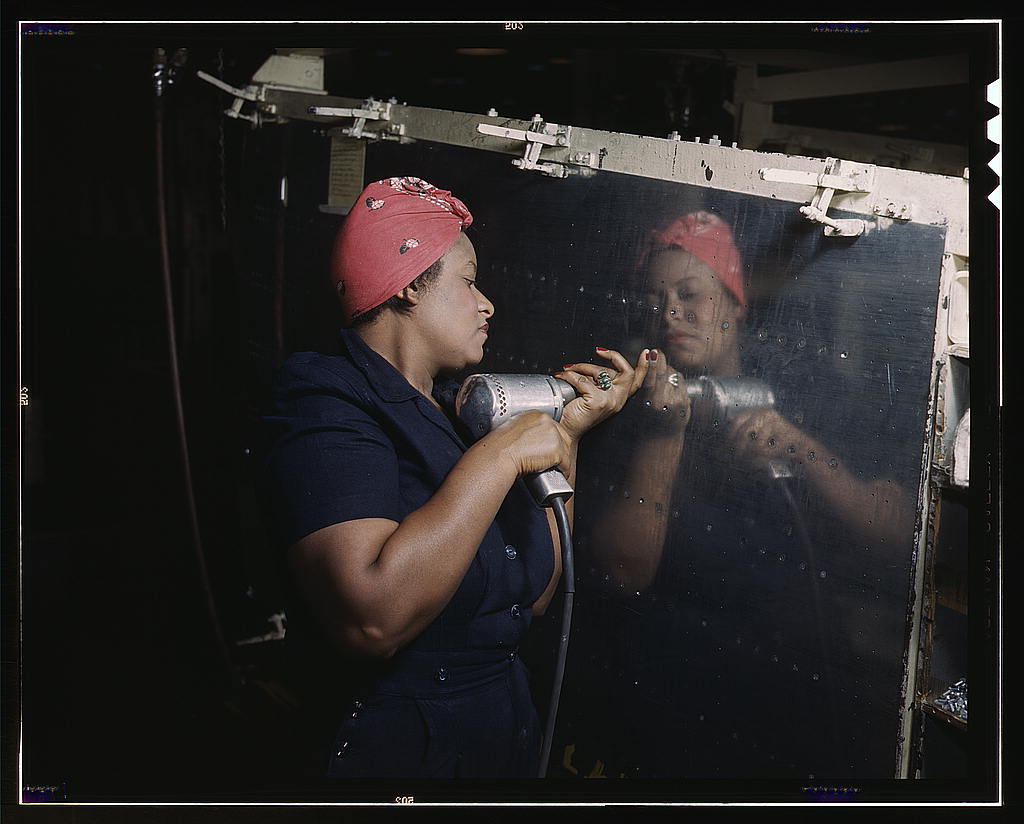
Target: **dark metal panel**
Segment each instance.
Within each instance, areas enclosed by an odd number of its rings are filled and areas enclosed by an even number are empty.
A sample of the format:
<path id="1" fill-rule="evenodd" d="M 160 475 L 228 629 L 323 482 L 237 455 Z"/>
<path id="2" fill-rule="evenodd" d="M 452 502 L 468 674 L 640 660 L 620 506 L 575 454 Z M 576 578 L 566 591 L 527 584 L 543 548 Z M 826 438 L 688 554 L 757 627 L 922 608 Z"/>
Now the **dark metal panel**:
<path id="1" fill-rule="evenodd" d="M 640 290 L 633 270 L 639 238 L 667 215 L 703 209 L 719 214 L 732 228 L 744 263 L 752 303 L 740 343 L 745 374 L 772 387 L 778 412 L 822 446 L 820 454 L 783 455 L 805 466 L 817 460 L 854 484 L 855 506 L 843 514 L 798 470 L 792 479 L 773 479 L 765 467 L 739 463 L 713 419 L 691 423 L 687 458 L 671 501 L 634 501 L 636 506 L 667 507 L 671 525 L 656 581 L 642 591 L 630 591 L 590 551 L 600 514 L 630 491 L 623 486 L 637 444 L 649 434 L 635 419 L 636 404 L 588 437 L 583 447 L 576 511 L 579 580 L 575 625 L 555 744 L 555 775 L 587 774 L 599 763 L 607 774 L 635 777 L 890 777 L 895 774 L 908 609 L 912 592 L 916 510 L 928 403 L 934 323 L 945 232 L 939 227 L 894 223 L 855 239 L 827 238 L 789 205 L 764 198 L 614 174 L 557 181 L 516 171 L 500 156 L 423 143 L 413 146 L 375 146 L 368 154 L 367 179 L 414 173 L 463 197 L 478 219 L 470 233 L 480 258 L 480 285 L 496 305 L 488 354 L 480 369 L 499 372 L 556 371 L 566 362 L 595 361 L 594 345 L 618 348 L 634 357 L 642 346 L 658 346 L 655 312 Z M 556 627 L 553 619 L 539 621 L 529 655 L 543 696 Z M 621 534 L 623 550 L 635 536 Z"/>

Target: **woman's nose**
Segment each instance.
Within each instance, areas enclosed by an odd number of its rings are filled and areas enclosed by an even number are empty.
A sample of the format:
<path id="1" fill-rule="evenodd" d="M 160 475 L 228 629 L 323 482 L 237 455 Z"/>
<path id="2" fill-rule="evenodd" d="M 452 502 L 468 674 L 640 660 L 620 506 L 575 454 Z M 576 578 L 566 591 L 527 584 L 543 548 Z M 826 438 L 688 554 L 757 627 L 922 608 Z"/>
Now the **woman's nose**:
<path id="1" fill-rule="evenodd" d="M 480 300 L 479 299 L 478 310 L 486 317 L 491 317 L 494 312 L 494 307 L 490 300 L 481 292 L 478 292 Z"/>
<path id="2" fill-rule="evenodd" d="M 666 315 L 670 321 L 684 320 L 690 323 L 695 323 L 697 319 L 695 311 L 691 308 L 685 305 L 674 305 L 668 308 Z"/>

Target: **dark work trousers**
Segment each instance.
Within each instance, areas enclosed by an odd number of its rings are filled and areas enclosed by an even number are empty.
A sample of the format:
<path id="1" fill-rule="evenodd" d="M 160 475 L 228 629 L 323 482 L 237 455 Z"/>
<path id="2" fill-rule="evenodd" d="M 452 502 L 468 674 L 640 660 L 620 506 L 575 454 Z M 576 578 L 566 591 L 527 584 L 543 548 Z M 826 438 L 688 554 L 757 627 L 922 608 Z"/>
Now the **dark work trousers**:
<path id="1" fill-rule="evenodd" d="M 400 665 L 351 701 L 329 749 L 318 758 L 327 776 L 334 778 L 367 778 L 384 777 L 475 778 L 535 777 L 538 770 L 542 730 L 530 693 L 526 668 L 515 652 L 504 653 L 498 659 L 494 650 L 453 653 L 404 652 Z"/>

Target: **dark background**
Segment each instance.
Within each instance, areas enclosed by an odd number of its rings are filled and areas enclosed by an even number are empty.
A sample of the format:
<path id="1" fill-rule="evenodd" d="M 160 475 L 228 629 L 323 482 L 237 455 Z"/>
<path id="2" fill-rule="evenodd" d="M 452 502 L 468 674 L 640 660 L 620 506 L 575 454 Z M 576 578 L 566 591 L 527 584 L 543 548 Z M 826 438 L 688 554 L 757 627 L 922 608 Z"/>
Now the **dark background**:
<path id="1" fill-rule="evenodd" d="M 331 346 L 337 318 L 309 272 L 296 272 L 276 256 L 281 232 L 310 244 L 305 257 L 330 243 L 323 219 L 312 211 L 325 192 L 294 192 L 309 209 L 277 207 L 276 180 L 294 152 L 321 152 L 326 144 L 302 124 L 252 131 L 247 123 L 222 117 L 228 97 L 192 74 L 199 68 L 240 87 L 276 48 L 326 48 L 326 89 L 344 97 L 395 97 L 412 105 L 528 118 L 539 112 L 549 121 L 637 134 L 735 137 L 733 120 L 722 104 L 730 98 L 735 72 L 725 49 L 807 49 L 869 62 L 956 53 L 969 53 L 983 75 L 994 59 L 993 28 L 937 24 L 872 26 L 872 33 L 813 36 L 806 25 L 696 27 L 551 24 L 508 35 L 501 26 L 278 26 L 80 23 L 58 27 L 73 34 L 19 34 L 5 26 L 8 79 L 20 69 L 19 147 L 4 133 L 20 174 L 20 280 L 8 277 L 5 351 L 17 354 L 7 385 L 29 387 L 30 405 L 20 408 L 21 430 L 5 405 L 5 614 L 20 600 L 21 636 L 11 627 L 5 637 L 5 740 L 21 740 L 21 784 L 59 787 L 69 801 L 260 800 L 264 781 L 274 778 L 273 742 L 289 706 L 273 644 L 235 645 L 272 629 L 268 619 L 278 608 L 277 577 L 249 482 L 256 412 L 273 369 L 290 350 Z M 793 104 L 784 112 L 793 123 L 971 146 L 971 181 L 981 189 L 991 182 L 983 123 L 993 112 L 977 84 Z M 187 66 L 162 98 L 166 200 L 176 339 L 198 535 L 193 528 L 178 434 L 158 231 L 152 53 L 187 47 Z M 18 780 L 7 758 L 3 800 L 15 798 Z M 505 54 L 472 56 L 455 50 L 500 46 Z M 685 49 L 721 49 L 721 58 L 688 56 Z M 972 246 L 972 269 L 992 259 Z M 986 353 L 984 331 L 975 324 L 975 347 Z M 17 243 L 7 220 L 5 249 Z M 971 301 L 991 299 L 982 286 Z M 397 792 L 377 787 L 384 801 Z"/>

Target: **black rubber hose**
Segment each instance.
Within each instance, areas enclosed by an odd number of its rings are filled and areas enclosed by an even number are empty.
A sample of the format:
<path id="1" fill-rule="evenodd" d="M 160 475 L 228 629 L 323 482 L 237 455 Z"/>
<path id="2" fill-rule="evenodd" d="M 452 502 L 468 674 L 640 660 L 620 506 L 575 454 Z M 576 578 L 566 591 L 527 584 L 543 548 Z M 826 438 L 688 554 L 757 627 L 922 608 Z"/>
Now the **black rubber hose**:
<path id="1" fill-rule="evenodd" d="M 829 650 L 829 644 L 825 636 L 825 616 L 823 608 L 818 575 L 819 565 L 813 542 L 807 530 L 803 515 L 786 478 L 779 479 L 780 487 L 788 504 L 796 526 L 799 538 L 806 552 L 811 571 L 811 589 L 816 628 L 816 638 L 823 671 L 824 684 L 829 710 L 822 721 L 826 737 L 834 747 L 838 746 L 835 727 L 836 718 L 836 697 L 835 692 L 837 685 Z"/>
<path id="2" fill-rule="evenodd" d="M 570 634 L 574 595 L 575 589 L 572 538 L 568 515 L 563 497 L 553 497 L 551 505 L 554 512 L 559 534 L 563 564 L 563 585 L 565 594 L 559 643 L 551 697 L 549 705 L 547 723 L 543 741 L 538 777 L 542 778 L 546 776 L 554 732 Z"/>
<path id="3" fill-rule="evenodd" d="M 204 606 L 218 653 L 225 671 L 230 676 L 233 671 L 232 662 L 217 613 L 206 564 L 192 479 L 192 472 L 182 396 L 176 337 L 167 219 L 164 155 L 164 116 L 162 95 L 158 92 L 155 103 L 156 200 L 161 269 L 162 273 L 168 348 L 177 430 L 179 452 L 181 457 L 189 526 Z"/>

